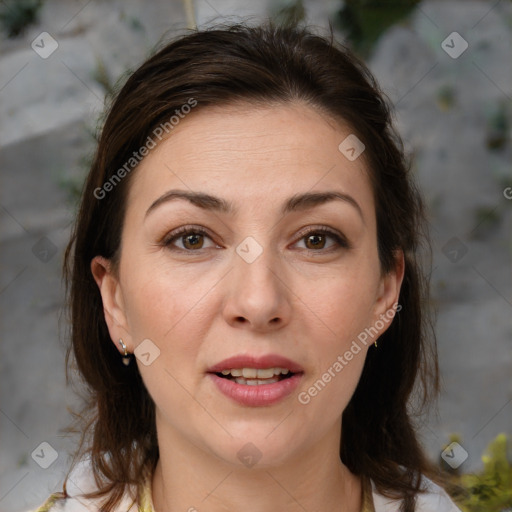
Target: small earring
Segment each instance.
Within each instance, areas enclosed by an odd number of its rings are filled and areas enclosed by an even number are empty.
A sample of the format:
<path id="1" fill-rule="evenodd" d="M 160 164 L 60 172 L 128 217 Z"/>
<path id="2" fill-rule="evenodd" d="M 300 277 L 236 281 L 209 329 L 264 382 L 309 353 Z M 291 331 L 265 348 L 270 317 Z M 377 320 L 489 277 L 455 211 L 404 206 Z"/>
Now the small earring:
<path id="1" fill-rule="evenodd" d="M 130 363 L 131 359 L 129 353 L 127 352 L 127 348 L 122 339 L 119 339 L 119 343 L 123 349 L 124 350 L 124 354 L 122 358 L 122 361 L 125 366 L 128 366 Z"/>
<path id="2" fill-rule="evenodd" d="M 374 344 L 374 345 L 377 349 L 377 339 Z"/>

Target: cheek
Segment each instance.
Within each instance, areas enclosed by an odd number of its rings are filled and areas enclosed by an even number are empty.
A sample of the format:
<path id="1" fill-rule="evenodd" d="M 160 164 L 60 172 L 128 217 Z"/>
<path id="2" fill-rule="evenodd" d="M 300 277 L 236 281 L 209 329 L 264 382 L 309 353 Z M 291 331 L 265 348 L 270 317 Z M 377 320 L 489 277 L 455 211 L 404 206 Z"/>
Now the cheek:
<path id="1" fill-rule="evenodd" d="M 356 261 L 351 261 L 343 271 L 334 273 L 329 277 L 316 282 L 314 289 L 302 290 L 303 296 L 307 297 L 305 314 L 309 320 L 305 319 L 305 328 L 309 333 L 309 338 L 315 342 L 309 345 L 309 359 L 313 372 L 302 389 L 303 395 L 298 398 L 303 405 L 315 403 L 306 414 L 315 410 L 324 410 L 335 419 L 348 403 L 358 383 L 364 364 L 368 350 L 374 340 L 365 336 L 365 330 L 372 325 L 374 307 L 380 274 L 375 269 L 374 259 L 361 257 Z M 313 414 L 312 421 L 316 421 Z"/>
<path id="2" fill-rule="evenodd" d="M 343 348 L 344 344 L 365 329 L 372 320 L 379 282 L 379 273 L 375 269 L 373 258 L 366 258 L 354 258 L 342 267 L 320 279 L 313 280 L 315 286 L 311 286 L 311 280 L 303 280 L 301 289 L 298 294 L 304 301 L 307 307 L 320 322 L 319 328 L 324 332 L 329 345 L 333 345 L 339 349 Z"/>
<path id="3" fill-rule="evenodd" d="M 213 276 L 202 276 L 175 268 L 171 269 L 167 266 L 150 261 L 142 262 L 138 265 L 127 265 L 125 271 L 126 276 L 124 289 L 125 299 L 125 310 L 131 332 L 135 343 L 142 338 L 150 338 L 163 345 L 177 336 L 182 336 L 182 331 L 189 332 L 200 328 L 204 324 L 196 320 L 205 313 L 205 306 L 208 302 L 208 296 L 205 297 L 205 291 L 213 288 L 216 282 Z"/>
<path id="4" fill-rule="evenodd" d="M 337 388 L 346 391 L 352 381 L 357 381 L 363 366 L 367 351 L 372 342 L 364 341 L 364 330 L 370 325 L 371 319 L 372 302 L 369 298 L 369 294 L 345 292 L 343 287 L 330 286 L 331 293 L 324 293 L 323 303 L 310 298 L 313 304 L 316 304 L 317 314 L 311 317 L 311 326 L 318 325 L 318 330 L 315 335 L 313 328 L 311 334 L 311 339 L 315 340 L 310 349 L 315 374 L 312 379 L 321 378 L 323 382 L 329 383 L 329 388 Z"/>
<path id="5" fill-rule="evenodd" d="M 136 359 L 140 374 L 149 393 L 157 405 L 160 412 L 172 423 L 179 423 L 184 410 L 200 415 L 205 413 L 200 407 L 194 412 L 195 402 L 190 400 L 190 395 L 186 390 L 191 388 L 191 380 L 197 372 L 197 363 L 202 341 L 210 324 L 208 312 L 214 310 L 211 303 L 212 297 L 204 292 L 214 285 L 216 281 L 206 276 L 190 281 L 187 274 L 175 269 L 171 273 L 160 265 L 142 264 L 126 266 L 126 275 L 131 277 L 125 281 L 125 310 L 135 350 L 143 340 L 149 339 L 156 347 L 157 357 L 148 365 L 144 364 L 143 359 Z M 139 272 L 136 267 L 144 270 Z"/>
<path id="6" fill-rule="evenodd" d="M 215 294 L 206 292 L 213 289 L 218 280 L 211 272 L 207 273 L 184 271 L 151 261 L 138 264 L 126 264 L 125 275 L 131 277 L 125 280 L 125 310 L 134 348 L 148 338 L 156 346 L 155 351 L 159 356 L 148 366 L 142 365 L 142 359 L 137 361 L 141 375 L 149 392 L 157 403 L 164 403 L 171 399 L 174 404 L 171 411 L 186 407 L 190 397 L 184 390 L 183 386 L 190 387 L 191 381 L 198 373 L 198 358 L 203 340 L 207 337 L 215 313 L 219 310 L 215 303 Z"/>

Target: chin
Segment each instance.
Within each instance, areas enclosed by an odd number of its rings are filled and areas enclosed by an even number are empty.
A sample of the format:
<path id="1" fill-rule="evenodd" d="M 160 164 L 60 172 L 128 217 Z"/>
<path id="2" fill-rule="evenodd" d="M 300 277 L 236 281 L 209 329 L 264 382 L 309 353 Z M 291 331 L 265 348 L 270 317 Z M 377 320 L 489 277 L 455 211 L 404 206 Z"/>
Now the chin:
<path id="1" fill-rule="evenodd" d="M 278 436 L 271 433 L 277 424 L 275 424 L 270 428 L 266 428 L 259 431 L 253 429 L 251 434 L 246 433 L 238 435 L 233 433 L 233 437 L 224 436 L 224 438 L 213 444 L 211 438 L 208 439 L 208 444 L 212 453 L 218 458 L 229 465 L 235 466 L 236 468 L 261 469 L 277 467 L 285 463 L 293 454 L 297 449 L 297 438 L 285 432 Z M 293 445 L 289 442 L 291 438 L 295 439 Z"/>

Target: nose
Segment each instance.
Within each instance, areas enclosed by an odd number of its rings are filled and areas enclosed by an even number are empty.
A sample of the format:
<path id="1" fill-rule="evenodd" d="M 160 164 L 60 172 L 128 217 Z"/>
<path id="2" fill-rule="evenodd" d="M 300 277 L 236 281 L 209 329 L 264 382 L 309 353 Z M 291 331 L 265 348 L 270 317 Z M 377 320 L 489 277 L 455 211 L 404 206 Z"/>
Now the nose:
<path id="1" fill-rule="evenodd" d="M 233 257 L 234 267 L 230 275 L 223 310 L 223 314 L 227 323 L 236 328 L 245 328 L 252 331 L 265 332 L 276 330 L 282 328 L 290 322 L 292 309 L 291 300 L 292 295 L 290 283 L 286 283 L 286 273 L 282 261 L 267 248 L 255 260 L 250 263 L 235 252 Z"/>

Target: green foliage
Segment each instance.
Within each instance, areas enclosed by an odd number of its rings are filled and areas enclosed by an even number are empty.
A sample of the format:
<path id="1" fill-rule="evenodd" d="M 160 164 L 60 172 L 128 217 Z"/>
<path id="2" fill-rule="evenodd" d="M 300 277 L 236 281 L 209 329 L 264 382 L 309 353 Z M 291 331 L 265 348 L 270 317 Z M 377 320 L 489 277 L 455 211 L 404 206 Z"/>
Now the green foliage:
<path id="1" fill-rule="evenodd" d="M 119 18 L 120 20 L 133 30 L 143 33 L 147 31 L 144 26 L 138 17 L 133 15 L 127 15 L 123 9 L 120 13 Z"/>
<path id="2" fill-rule="evenodd" d="M 437 103 L 439 107 L 442 111 L 447 111 L 451 109 L 454 105 L 456 101 L 456 91 L 452 86 L 448 85 L 444 85 L 438 90 L 437 97 Z"/>
<path id="3" fill-rule="evenodd" d="M 489 206 L 480 206 L 475 209 L 474 214 L 474 218 L 475 226 L 471 233 L 471 238 L 484 238 L 486 234 L 488 234 L 490 230 L 498 226 L 502 219 L 502 213 L 499 208 L 499 205 L 491 205 Z"/>
<path id="4" fill-rule="evenodd" d="M 77 213 L 77 212 L 88 172 L 93 162 L 95 154 L 94 152 L 98 142 L 96 131 L 90 126 L 86 124 L 84 127 L 84 140 L 88 148 L 71 168 L 63 169 L 57 169 L 53 174 L 54 179 L 60 188 L 66 195 L 66 204 Z"/>
<path id="5" fill-rule="evenodd" d="M 284 26 L 296 26 L 306 19 L 306 12 L 302 0 L 280 0 L 279 2 L 271 5 L 271 17 L 276 24 Z"/>
<path id="6" fill-rule="evenodd" d="M 347 32 L 348 39 L 351 41 L 355 50 L 364 57 L 368 57 L 380 36 L 390 27 L 407 17 L 421 0 L 386 0 L 382 1 L 370 0 L 346 0 L 343 6 L 338 12 L 335 22 L 341 29 Z"/>
<path id="7" fill-rule="evenodd" d="M 12 38 L 22 34 L 25 29 L 31 24 L 36 22 L 41 8 L 43 4 L 43 0 L 13 0 L 2 2 L 0 13 L 0 22 L 2 29 L 6 32 L 8 37 Z"/>
<path id="8" fill-rule="evenodd" d="M 487 119 L 487 138 L 486 143 L 488 148 L 492 150 L 498 150 L 503 149 L 510 139 L 510 126 L 508 102 L 500 99 L 488 114 Z"/>
<path id="9" fill-rule="evenodd" d="M 490 444 L 482 457 L 483 469 L 479 474 L 464 474 L 454 476 L 454 484 L 461 487 L 463 491 L 459 497 L 455 498 L 459 507 L 465 512 L 504 512 L 512 509 L 512 465 L 507 456 L 507 438 L 505 434 L 499 434 Z"/>
<path id="10" fill-rule="evenodd" d="M 114 85 L 111 79 L 104 62 L 100 56 L 96 56 L 96 65 L 92 73 L 92 77 L 104 90 L 107 95 L 111 95 L 114 89 Z"/>

